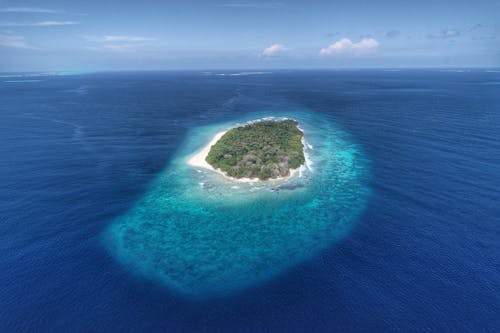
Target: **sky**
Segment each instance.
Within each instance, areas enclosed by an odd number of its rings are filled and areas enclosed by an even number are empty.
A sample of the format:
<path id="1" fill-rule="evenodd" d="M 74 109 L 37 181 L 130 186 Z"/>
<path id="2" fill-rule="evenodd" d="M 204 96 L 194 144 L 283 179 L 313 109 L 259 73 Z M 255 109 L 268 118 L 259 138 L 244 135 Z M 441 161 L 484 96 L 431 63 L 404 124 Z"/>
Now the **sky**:
<path id="1" fill-rule="evenodd" d="M 392 68 L 405 67 L 500 67 L 500 0 L 450 1 L 429 0 L 411 1 L 394 0 L 286 1 L 184 0 L 180 1 L 126 0 L 101 0 L 69 1 L 65 0 L 9 1 L 0 0 L 0 71 L 118 70 L 222 69 Z"/>

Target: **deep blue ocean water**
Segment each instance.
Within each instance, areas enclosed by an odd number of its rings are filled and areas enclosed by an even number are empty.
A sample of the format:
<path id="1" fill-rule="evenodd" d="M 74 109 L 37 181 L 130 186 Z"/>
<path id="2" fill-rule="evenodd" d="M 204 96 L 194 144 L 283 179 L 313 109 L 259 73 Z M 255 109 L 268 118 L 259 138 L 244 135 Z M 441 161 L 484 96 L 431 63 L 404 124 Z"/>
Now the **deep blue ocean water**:
<path id="1" fill-rule="evenodd" d="M 451 331 L 500 331 L 500 72 L 494 70 L 450 71 L 428 70 L 363 70 L 359 71 L 282 71 L 250 75 L 216 75 L 222 72 L 175 72 L 97 73 L 27 77 L 3 75 L 0 80 L 0 332 L 27 331 L 230 331 Z M 107 235 L 154 190 L 159 177 L 173 165 L 196 131 L 218 125 L 273 114 L 311 115 L 339 131 L 367 159 L 363 210 L 352 218 L 348 233 L 268 278 L 227 293 L 198 298 L 181 293 L 119 261 Z M 312 218 L 321 213 L 322 221 L 335 212 L 321 207 Z"/>

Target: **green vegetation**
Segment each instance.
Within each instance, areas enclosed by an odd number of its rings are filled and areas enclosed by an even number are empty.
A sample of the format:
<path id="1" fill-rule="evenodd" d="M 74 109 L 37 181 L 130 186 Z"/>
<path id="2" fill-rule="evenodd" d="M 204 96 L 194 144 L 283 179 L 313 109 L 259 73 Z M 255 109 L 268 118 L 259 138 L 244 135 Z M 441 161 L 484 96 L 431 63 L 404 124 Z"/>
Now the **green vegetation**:
<path id="1" fill-rule="evenodd" d="M 214 167 L 220 169 L 229 176 L 237 178 L 258 178 L 262 180 L 273 178 L 288 176 L 291 169 L 297 168 L 305 162 L 301 140 L 303 133 L 297 128 L 298 122 L 291 120 L 283 120 L 277 121 L 267 120 L 253 123 L 232 129 L 225 133 L 217 143 L 212 146 L 206 158 L 207 162 Z"/>

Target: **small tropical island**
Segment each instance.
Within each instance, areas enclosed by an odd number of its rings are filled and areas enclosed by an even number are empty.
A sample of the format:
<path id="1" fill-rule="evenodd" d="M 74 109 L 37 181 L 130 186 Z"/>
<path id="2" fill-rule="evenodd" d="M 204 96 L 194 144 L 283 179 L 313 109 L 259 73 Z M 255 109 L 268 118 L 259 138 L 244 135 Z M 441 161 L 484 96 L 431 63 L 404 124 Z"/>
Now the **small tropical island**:
<path id="1" fill-rule="evenodd" d="M 254 122 L 219 133 L 214 138 L 207 147 L 189 160 L 190 165 L 206 167 L 221 173 L 226 176 L 238 180 L 260 180 L 281 179 L 289 176 L 299 169 L 305 161 L 302 139 L 304 134 L 298 127 L 298 122 L 290 119 L 283 120 L 263 120 Z"/>

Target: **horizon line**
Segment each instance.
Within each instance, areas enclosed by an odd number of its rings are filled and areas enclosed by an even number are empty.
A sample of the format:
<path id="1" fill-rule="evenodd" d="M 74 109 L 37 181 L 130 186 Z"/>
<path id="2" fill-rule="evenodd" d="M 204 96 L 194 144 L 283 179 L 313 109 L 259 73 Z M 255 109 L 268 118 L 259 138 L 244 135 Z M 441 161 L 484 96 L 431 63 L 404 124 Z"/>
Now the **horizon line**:
<path id="1" fill-rule="evenodd" d="M 235 71 L 258 72 L 281 71 L 330 71 L 353 70 L 483 70 L 496 69 L 500 70 L 500 66 L 431 66 L 423 67 L 418 66 L 414 67 L 378 67 L 322 67 L 300 68 L 228 68 L 184 68 L 178 69 L 174 68 L 150 69 L 56 69 L 34 70 L 10 70 L 8 71 L 0 70 L 0 73 L 40 73 L 63 72 L 91 72 L 95 73 L 100 72 L 164 72 L 169 71 L 185 72 L 200 71 L 204 72 L 211 71 Z"/>

